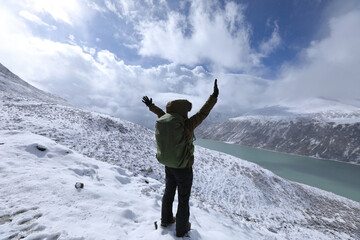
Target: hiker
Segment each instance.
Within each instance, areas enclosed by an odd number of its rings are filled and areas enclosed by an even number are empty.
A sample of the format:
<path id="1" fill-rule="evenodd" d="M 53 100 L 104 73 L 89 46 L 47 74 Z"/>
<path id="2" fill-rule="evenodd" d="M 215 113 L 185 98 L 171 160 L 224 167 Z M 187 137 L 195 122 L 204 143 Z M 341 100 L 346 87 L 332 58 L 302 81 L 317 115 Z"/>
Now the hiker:
<path id="1" fill-rule="evenodd" d="M 152 103 L 152 99 L 144 96 L 142 102 L 145 103 L 149 110 L 156 114 L 159 118 L 156 122 L 156 128 L 157 154 L 156 156 L 159 162 L 165 165 L 166 183 L 165 191 L 162 199 L 161 220 L 161 226 L 166 227 L 176 221 L 176 237 L 182 237 L 190 230 L 191 226 L 189 219 L 190 214 L 189 205 L 189 201 L 193 179 L 194 147 L 193 143 L 194 139 L 194 130 L 208 115 L 216 103 L 219 92 L 217 85 L 217 79 L 215 79 L 214 86 L 214 90 L 206 102 L 196 114 L 188 119 L 188 112 L 191 111 L 192 106 L 191 102 L 183 99 L 179 100 L 175 100 L 167 103 L 166 108 L 166 113 L 161 109 Z M 178 205 L 176 219 L 173 215 L 172 207 L 176 190 L 178 188 Z"/>

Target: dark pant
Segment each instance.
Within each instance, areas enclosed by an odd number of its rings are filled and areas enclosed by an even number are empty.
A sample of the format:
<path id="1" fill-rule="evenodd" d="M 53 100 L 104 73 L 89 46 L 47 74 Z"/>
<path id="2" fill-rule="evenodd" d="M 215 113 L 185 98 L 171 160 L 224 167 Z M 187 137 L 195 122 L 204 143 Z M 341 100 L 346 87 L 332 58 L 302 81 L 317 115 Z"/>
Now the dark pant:
<path id="1" fill-rule="evenodd" d="M 193 178 L 193 173 L 192 168 L 179 169 L 167 167 L 165 167 L 166 179 L 166 186 L 164 194 L 162 200 L 162 206 L 161 221 L 165 223 L 170 223 L 173 217 L 172 207 L 176 190 L 178 187 L 178 205 L 176 217 L 176 234 L 181 235 L 185 234 L 188 230 L 188 226 L 190 213 L 189 206 L 189 201 L 191 190 Z"/>

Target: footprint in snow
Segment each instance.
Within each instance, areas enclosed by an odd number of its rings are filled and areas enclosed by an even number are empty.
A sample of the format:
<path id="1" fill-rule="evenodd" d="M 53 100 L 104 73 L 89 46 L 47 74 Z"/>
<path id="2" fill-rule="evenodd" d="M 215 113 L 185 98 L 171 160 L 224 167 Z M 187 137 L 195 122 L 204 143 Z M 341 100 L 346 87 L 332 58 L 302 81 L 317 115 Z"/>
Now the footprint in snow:
<path id="1" fill-rule="evenodd" d="M 18 221 L 18 225 L 23 225 L 30 222 L 35 220 L 43 216 L 41 215 L 43 214 L 39 213 L 33 216 L 24 218 Z"/>
<path id="2" fill-rule="evenodd" d="M 121 175 L 128 177 L 130 177 L 130 175 L 125 172 L 127 171 L 121 168 L 116 168 L 117 172 Z"/>
<path id="3" fill-rule="evenodd" d="M 93 164 L 81 163 L 83 166 L 94 169 L 99 169 L 99 167 L 97 165 Z"/>
<path id="4" fill-rule="evenodd" d="M 35 143 L 33 144 L 32 144 L 28 146 L 27 146 L 25 150 L 30 153 L 35 155 L 39 158 L 41 158 L 45 156 L 47 154 L 48 150 L 46 147 L 40 144 Z"/>
<path id="5" fill-rule="evenodd" d="M 125 177 L 117 176 L 115 178 L 122 184 L 127 184 L 131 183 L 131 181 L 129 177 Z"/>
<path id="6" fill-rule="evenodd" d="M 77 169 L 69 168 L 69 170 L 73 171 L 75 174 L 82 177 L 83 176 L 87 176 L 91 178 L 92 179 L 96 179 L 97 181 L 101 181 L 101 179 L 98 175 L 98 173 L 95 169 L 91 168 L 85 169 Z"/>
<path id="7" fill-rule="evenodd" d="M 77 175 L 82 177 L 83 176 L 87 176 L 92 178 L 90 179 L 94 179 L 100 182 L 101 180 L 101 178 L 99 177 L 97 169 L 99 169 L 99 167 L 97 165 L 84 163 L 80 162 L 76 162 L 80 165 L 81 165 L 85 167 L 82 169 L 74 168 L 76 169 L 71 168 L 67 168 L 72 171 Z"/>
<path id="8" fill-rule="evenodd" d="M 55 240 L 60 237 L 60 233 L 50 234 L 44 234 L 43 231 L 47 228 L 44 226 L 39 224 L 37 221 L 39 219 L 44 215 L 36 210 L 40 209 L 37 207 L 26 209 L 21 209 L 11 214 L 6 214 L 0 217 L 0 225 L 5 225 L 9 230 L 9 235 L 3 239 L 9 240 L 22 239 L 31 236 L 31 239 L 48 239 Z"/>
<path id="9" fill-rule="evenodd" d="M 116 168 L 116 170 L 119 174 L 121 176 L 116 176 L 115 178 L 122 184 L 127 184 L 131 183 L 131 179 L 129 174 L 127 174 L 125 170 L 120 168 Z"/>
<path id="10" fill-rule="evenodd" d="M 126 218 L 130 220 L 133 220 L 135 223 L 136 219 L 135 221 L 136 217 L 136 214 L 132 211 L 128 209 L 124 210 L 121 214 L 124 218 Z"/>

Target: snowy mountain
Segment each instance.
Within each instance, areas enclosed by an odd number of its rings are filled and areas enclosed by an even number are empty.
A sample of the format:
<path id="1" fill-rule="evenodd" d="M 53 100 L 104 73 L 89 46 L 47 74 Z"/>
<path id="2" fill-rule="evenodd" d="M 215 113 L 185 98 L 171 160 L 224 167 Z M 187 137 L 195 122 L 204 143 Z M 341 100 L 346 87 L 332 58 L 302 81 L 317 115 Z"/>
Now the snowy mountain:
<path id="1" fill-rule="evenodd" d="M 28 100 L 37 100 L 44 101 L 50 103 L 56 103 L 64 105 L 68 105 L 65 100 L 57 96 L 47 93 L 36 88 L 32 86 L 18 77 L 18 76 L 14 74 L 8 69 L 0 63 L 0 97 L 4 100 L 5 97 L 12 101 L 17 100 L 22 100 L 19 98 L 25 98 Z"/>
<path id="2" fill-rule="evenodd" d="M 35 98 L 31 93 L 32 87 L 12 90 L 10 94 L 6 91 L 7 86 L 17 86 L 13 81 L 12 73 L 2 75 L 0 123 L 0 239 L 137 239 L 174 239 L 174 228 L 155 230 L 153 221 L 159 220 L 162 193 L 164 189 L 164 175 L 163 166 L 158 163 L 155 157 L 156 145 L 153 131 L 129 122 L 102 114 L 87 111 L 64 104 L 56 98 L 51 100 Z M 191 215 L 192 229 L 189 236 L 193 239 L 358 239 L 360 226 L 360 203 L 314 188 L 285 180 L 256 165 L 228 155 L 198 147 L 195 148 L 194 181 L 191 200 Z M 84 183 L 84 189 L 77 191 L 74 187 L 75 181 Z M 17 77 L 18 84 L 24 86 Z"/>
<path id="3" fill-rule="evenodd" d="M 304 102 L 290 103 L 286 105 L 274 106 L 256 110 L 240 117 L 230 119 L 222 123 L 203 125 L 196 130 L 197 137 L 234 143 L 241 145 L 295 154 L 336 160 L 360 164 L 360 109 L 356 107 L 329 100 L 321 99 L 314 99 Z"/>

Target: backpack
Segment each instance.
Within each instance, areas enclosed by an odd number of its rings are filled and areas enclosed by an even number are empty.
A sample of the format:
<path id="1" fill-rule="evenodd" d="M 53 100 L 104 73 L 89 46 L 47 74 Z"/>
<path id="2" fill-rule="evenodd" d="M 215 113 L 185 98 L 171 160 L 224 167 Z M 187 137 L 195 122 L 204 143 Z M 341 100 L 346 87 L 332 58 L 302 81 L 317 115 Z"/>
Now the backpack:
<path id="1" fill-rule="evenodd" d="M 189 142 L 186 138 L 185 133 L 185 119 L 180 115 L 176 113 L 166 113 L 156 121 L 156 127 L 155 134 L 157 145 L 157 152 L 156 156 L 158 161 L 162 164 L 169 167 L 174 168 L 185 168 L 189 166 L 190 159 L 192 158 L 194 152 L 193 137 Z"/>

